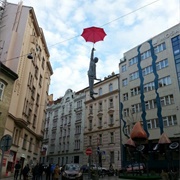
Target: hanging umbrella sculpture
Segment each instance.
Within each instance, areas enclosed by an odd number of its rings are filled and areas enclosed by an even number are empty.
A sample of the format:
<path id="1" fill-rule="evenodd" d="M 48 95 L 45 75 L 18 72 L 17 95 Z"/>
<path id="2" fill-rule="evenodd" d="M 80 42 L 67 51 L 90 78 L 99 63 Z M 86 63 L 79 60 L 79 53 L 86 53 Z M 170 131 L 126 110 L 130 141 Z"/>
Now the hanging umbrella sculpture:
<path id="1" fill-rule="evenodd" d="M 93 47 L 91 52 L 90 63 L 88 73 L 89 82 L 90 96 L 93 100 L 95 100 L 94 95 L 98 93 L 93 92 L 95 91 L 93 89 L 94 84 L 94 80 L 97 80 L 102 81 L 99 79 L 97 79 L 96 74 L 96 63 L 98 62 L 98 58 L 96 57 L 94 57 L 94 50 L 95 52 L 94 44 L 99 41 L 103 41 L 105 36 L 106 36 L 106 34 L 103 28 L 96 27 L 92 26 L 94 27 L 90 27 L 83 29 L 83 31 L 81 35 L 85 40 L 87 42 L 91 42 L 93 43 Z"/>

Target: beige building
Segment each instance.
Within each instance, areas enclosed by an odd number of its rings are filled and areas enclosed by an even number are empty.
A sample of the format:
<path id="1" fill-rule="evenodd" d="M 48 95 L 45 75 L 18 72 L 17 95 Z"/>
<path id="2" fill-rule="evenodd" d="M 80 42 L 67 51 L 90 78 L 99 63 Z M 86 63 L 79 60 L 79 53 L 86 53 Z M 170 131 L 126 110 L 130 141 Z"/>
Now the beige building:
<path id="1" fill-rule="evenodd" d="M 120 138 L 120 129 L 119 102 L 118 79 L 118 75 L 113 73 L 106 78 L 105 77 L 103 81 L 99 82 L 94 85 L 94 92 L 98 93 L 98 95 L 95 95 L 95 100 L 92 100 L 89 94 L 89 88 L 84 90 L 86 94 L 85 105 L 85 110 L 86 116 L 85 120 L 84 139 L 84 153 L 88 147 L 92 149 L 92 155 L 90 156 L 91 164 L 97 164 L 103 167 L 109 168 L 110 162 L 115 169 L 119 169 L 121 165 Z M 88 157 L 85 153 L 84 160 L 84 164 L 88 164 Z"/>
<path id="2" fill-rule="evenodd" d="M 163 168 L 168 169 L 178 167 L 179 155 L 177 149 L 179 145 L 179 141 L 177 135 L 180 131 L 180 53 L 180 24 L 177 25 L 146 41 L 134 48 L 124 53 L 124 57 L 119 64 L 120 76 L 120 98 L 123 106 L 121 113 L 122 125 L 126 127 L 123 130 L 123 144 L 125 144 L 130 136 L 132 127 L 137 121 L 141 121 L 142 125 L 148 136 L 149 141 L 142 146 L 143 152 L 145 155 L 146 159 L 139 155 L 137 150 L 135 148 L 133 153 L 128 153 L 128 148 L 124 148 L 123 163 L 127 164 L 132 161 L 147 161 L 148 165 L 150 169 L 159 170 Z M 163 151 L 163 145 L 158 144 L 160 137 L 166 135 L 171 140 L 171 144 L 174 143 L 173 145 L 167 145 Z M 163 157 L 162 154 L 166 154 Z"/>
<path id="3" fill-rule="evenodd" d="M 41 146 L 41 142 L 43 138 L 44 123 L 45 121 L 47 99 L 50 81 L 50 77 L 53 73 L 49 58 L 50 57 L 43 32 L 43 30 L 39 27 L 34 10 L 32 7 L 23 6 L 21 3 L 17 4 L 6 3 L 1 7 L 0 30 L 0 61 L 11 70 L 18 75 L 18 79 L 15 81 L 14 85 L 7 118 L 4 133 L 11 135 L 13 140 L 11 148 L 6 154 L 7 155 L 3 162 L 2 175 L 11 175 L 13 172 L 15 163 L 20 160 L 22 167 L 27 163 L 31 165 L 37 163 L 39 160 Z"/>
<path id="4" fill-rule="evenodd" d="M 12 71 L 3 64 L 0 61 L 0 136 L 1 138 L 4 134 L 6 123 L 6 121 L 8 114 L 9 107 L 12 93 L 14 82 L 18 77 L 17 74 Z"/>

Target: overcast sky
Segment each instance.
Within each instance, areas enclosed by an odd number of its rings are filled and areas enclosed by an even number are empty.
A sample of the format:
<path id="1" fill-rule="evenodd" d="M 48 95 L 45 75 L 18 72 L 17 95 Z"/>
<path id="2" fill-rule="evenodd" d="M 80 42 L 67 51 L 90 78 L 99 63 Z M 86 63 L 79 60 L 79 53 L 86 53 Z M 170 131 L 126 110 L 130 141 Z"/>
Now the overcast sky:
<path id="1" fill-rule="evenodd" d="M 89 58 L 93 43 L 87 42 L 80 36 L 84 28 L 95 26 L 104 28 L 107 35 L 104 40 L 96 43 L 95 46 L 96 49 L 95 54 L 99 59 L 97 66 L 97 78 L 105 79 L 103 78 L 109 75 L 113 72 L 118 73 L 118 65 L 120 60 L 123 56 L 123 53 L 180 22 L 180 0 L 139 0 L 135 1 L 131 0 L 24 0 L 22 5 L 32 6 L 35 11 L 39 26 L 43 28 L 44 33 L 50 54 L 50 60 L 54 73 L 51 77 L 51 82 L 49 94 L 53 94 L 55 100 L 64 95 L 67 89 L 71 89 L 76 92 L 88 86 L 88 80 L 87 73 L 89 66 Z M 21 2 L 18 0 L 9 0 L 8 2 L 16 3 Z"/>

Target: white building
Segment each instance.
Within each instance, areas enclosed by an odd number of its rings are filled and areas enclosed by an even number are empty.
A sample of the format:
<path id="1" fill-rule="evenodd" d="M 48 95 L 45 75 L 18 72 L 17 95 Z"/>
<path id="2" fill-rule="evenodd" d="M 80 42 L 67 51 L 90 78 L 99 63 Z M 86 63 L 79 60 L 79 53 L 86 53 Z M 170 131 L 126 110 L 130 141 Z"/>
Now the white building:
<path id="1" fill-rule="evenodd" d="M 84 144 L 83 140 L 84 120 L 85 116 L 84 109 L 84 104 L 85 94 L 81 91 L 75 93 L 70 89 L 68 89 L 63 97 L 53 102 L 49 102 L 49 106 L 47 108 L 47 112 L 44 137 L 42 153 L 42 157 L 41 161 L 46 164 L 50 163 L 62 165 L 72 162 L 82 164 L 83 162 L 83 156 L 84 154 L 83 150 Z"/>

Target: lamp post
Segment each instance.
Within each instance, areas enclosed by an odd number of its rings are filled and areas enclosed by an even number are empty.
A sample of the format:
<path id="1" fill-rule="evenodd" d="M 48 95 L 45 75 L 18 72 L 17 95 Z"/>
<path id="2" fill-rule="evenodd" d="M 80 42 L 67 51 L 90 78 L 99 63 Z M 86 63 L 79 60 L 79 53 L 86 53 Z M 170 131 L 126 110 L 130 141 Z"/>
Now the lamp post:
<path id="1" fill-rule="evenodd" d="M 122 130 L 121 126 L 122 126 L 121 122 L 122 116 L 121 118 L 122 114 L 120 110 L 121 108 L 120 109 L 121 105 L 120 88 L 120 75 L 121 74 L 117 75 L 116 76 L 118 80 L 118 93 L 119 99 L 118 97 L 119 104 L 118 102 L 119 106 L 119 112 L 120 126 L 120 151 L 121 155 L 120 158 L 121 156 L 120 162 L 120 166 L 122 170 L 123 164 L 123 154 L 122 139 Z"/>

